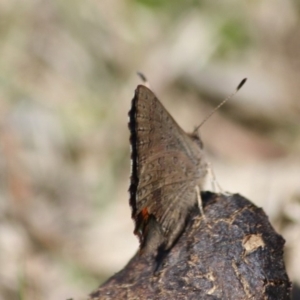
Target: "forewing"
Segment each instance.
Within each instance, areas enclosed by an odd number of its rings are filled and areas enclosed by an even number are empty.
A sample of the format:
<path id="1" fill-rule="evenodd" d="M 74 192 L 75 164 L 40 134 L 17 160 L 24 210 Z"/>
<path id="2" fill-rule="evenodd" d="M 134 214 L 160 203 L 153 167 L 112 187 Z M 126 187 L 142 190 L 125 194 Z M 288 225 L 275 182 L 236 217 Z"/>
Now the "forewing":
<path id="1" fill-rule="evenodd" d="M 178 145 L 176 137 L 181 135 L 183 131 L 181 129 L 159 101 L 153 93 L 153 92 L 144 86 L 140 85 L 136 89 L 129 115 L 129 128 L 131 133 L 130 142 L 131 140 L 132 162 L 132 169 L 130 190 L 130 202 L 132 209 L 132 216 L 134 217 L 139 207 L 138 199 L 136 199 L 137 186 L 144 181 L 142 175 L 147 176 L 147 170 L 145 170 L 146 160 L 151 161 L 152 156 L 163 152 L 170 149 L 177 149 Z"/>
<path id="2" fill-rule="evenodd" d="M 146 214 L 153 214 L 161 225 L 163 230 L 166 235 L 177 224 L 183 224 L 185 220 L 187 210 L 194 204 L 196 195 L 194 191 L 195 186 L 203 176 L 199 172 L 199 166 L 201 158 L 201 150 L 183 130 L 178 125 L 152 92 L 147 88 L 143 86 L 138 86 L 133 100 L 131 109 L 129 113 L 130 121 L 129 126 L 131 133 L 132 157 L 132 172 L 130 189 L 130 203 L 132 207 L 132 216 L 136 222 L 136 230 L 139 228 Z"/>

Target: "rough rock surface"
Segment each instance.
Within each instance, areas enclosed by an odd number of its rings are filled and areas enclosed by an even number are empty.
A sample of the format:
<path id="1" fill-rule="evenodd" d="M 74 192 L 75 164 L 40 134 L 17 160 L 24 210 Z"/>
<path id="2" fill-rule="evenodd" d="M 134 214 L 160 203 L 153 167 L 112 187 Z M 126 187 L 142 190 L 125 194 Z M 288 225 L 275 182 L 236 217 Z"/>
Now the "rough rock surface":
<path id="1" fill-rule="evenodd" d="M 151 299 L 247 299 L 290 299 L 291 284 L 286 273 L 283 256 L 284 239 L 274 231 L 265 213 L 246 199 L 237 194 L 228 196 L 208 193 L 202 193 L 205 217 L 200 216 L 197 206 L 190 215 L 184 231 L 171 250 L 167 253 L 157 250 L 150 252 L 138 252 L 129 262 L 125 268 L 113 276 L 94 292 L 90 294 L 89 299 L 97 300 L 124 299 L 136 300 Z"/>

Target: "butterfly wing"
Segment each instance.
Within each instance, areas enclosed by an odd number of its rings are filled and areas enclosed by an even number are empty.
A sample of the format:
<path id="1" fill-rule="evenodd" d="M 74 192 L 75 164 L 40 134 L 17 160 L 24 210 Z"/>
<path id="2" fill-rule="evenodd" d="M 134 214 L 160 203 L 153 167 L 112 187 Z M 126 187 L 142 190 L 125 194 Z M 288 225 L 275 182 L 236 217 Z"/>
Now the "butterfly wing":
<path id="1" fill-rule="evenodd" d="M 188 213 L 191 208 L 196 202 L 195 186 L 200 184 L 206 173 L 206 165 L 199 143 L 195 143 L 195 137 L 192 138 L 184 132 L 155 96 L 152 91 L 141 85 L 136 90 L 129 115 L 130 119 L 129 126 L 131 133 L 132 159 L 132 170 L 130 190 L 130 202 L 132 209 L 132 216 L 135 221 L 135 233 L 139 235 L 141 243 L 144 241 L 148 217 L 153 215 L 160 226 L 168 247 L 172 245 L 174 241 L 182 230 Z"/>

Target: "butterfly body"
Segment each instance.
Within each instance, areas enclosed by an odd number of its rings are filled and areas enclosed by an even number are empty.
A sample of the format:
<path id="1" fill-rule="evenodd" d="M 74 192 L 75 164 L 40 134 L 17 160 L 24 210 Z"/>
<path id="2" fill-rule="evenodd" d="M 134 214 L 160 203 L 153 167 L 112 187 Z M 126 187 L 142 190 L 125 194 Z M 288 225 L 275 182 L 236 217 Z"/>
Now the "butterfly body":
<path id="1" fill-rule="evenodd" d="M 144 246 L 154 220 L 158 225 L 162 241 L 166 249 L 170 248 L 183 230 L 189 211 L 197 204 L 196 185 L 200 190 L 207 171 L 207 164 L 203 152 L 202 143 L 197 133 L 187 134 L 181 128 L 163 106 L 151 90 L 140 84 L 136 89 L 129 115 L 129 126 L 131 134 L 132 160 L 132 169 L 130 190 L 130 202 L 132 209 L 132 216 L 135 222 L 135 232 L 139 237 L 142 248 Z"/>

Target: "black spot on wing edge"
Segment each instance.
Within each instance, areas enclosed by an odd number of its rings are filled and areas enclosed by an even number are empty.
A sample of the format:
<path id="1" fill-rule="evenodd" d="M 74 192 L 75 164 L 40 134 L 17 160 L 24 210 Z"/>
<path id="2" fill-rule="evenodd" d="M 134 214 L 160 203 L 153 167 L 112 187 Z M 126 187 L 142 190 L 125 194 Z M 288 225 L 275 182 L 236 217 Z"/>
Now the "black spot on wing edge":
<path id="1" fill-rule="evenodd" d="M 130 132 L 131 155 L 131 174 L 129 191 L 130 195 L 130 199 L 129 201 L 132 211 L 132 218 L 135 219 L 137 210 L 136 199 L 137 188 L 139 181 L 139 179 L 137 173 L 138 158 L 137 147 L 136 120 L 136 103 L 138 99 L 138 93 L 139 95 L 138 87 L 135 92 L 134 98 L 132 100 L 131 104 L 131 108 L 128 114 L 129 118 L 129 122 L 128 125 Z"/>

